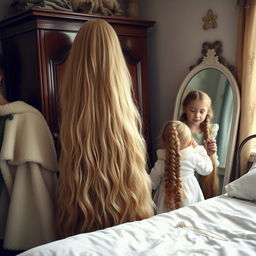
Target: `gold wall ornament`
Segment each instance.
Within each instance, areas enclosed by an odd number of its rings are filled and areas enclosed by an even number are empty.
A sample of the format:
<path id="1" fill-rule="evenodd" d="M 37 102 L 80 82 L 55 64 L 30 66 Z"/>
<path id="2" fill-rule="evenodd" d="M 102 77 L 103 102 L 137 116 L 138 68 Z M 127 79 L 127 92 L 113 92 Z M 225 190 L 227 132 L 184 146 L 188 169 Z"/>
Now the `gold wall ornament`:
<path id="1" fill-rule="evenodd" d="M 203 22 L 204 22 L 203 27 L 204 30 L 206 30 L 210 28 L 214 28 L 213 29 L 217 27 L 217 21 L 216 23 L 217 15 L 212 13 L 214 12 L 210 9 L 207 12 L 206 16 L 202 18 Z"/>

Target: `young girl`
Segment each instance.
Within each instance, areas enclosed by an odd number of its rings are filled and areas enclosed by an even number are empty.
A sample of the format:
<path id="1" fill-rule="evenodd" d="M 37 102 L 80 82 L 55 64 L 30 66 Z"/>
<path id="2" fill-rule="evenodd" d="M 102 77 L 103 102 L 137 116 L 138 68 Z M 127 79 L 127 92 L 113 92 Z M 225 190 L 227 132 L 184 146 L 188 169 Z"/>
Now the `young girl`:
<path id="1" fill-rule="evenodd" d="M 58 224 L 60 236 L 65 237 L 76 234 L 105 228 L 126 222 L 144 219 L 153 215 L 153 202 L 151 196 L 151 183 L 146 170 L 146 148 L 141 129 L 141 118 L 132 97 L 132 86 L 129 71 L 115 30 L 105 20 L 91 20 L 83 24 L 75 38 L 67 62 L 67 72 L 60 91 L 61 122 L 60 127 L 60 134 L 61 148 L 58 204 Z"/>
<path id="2" fill-rule="evenodd" d="M 209 198 L 218 195 L 218 183 L 217 168 L 218 162 L 216 153 L 217 151 L 216 138 L 219 127 L 218 124 L 211 124 L 210 121 L 213 116 L 213 112 L 211 104 L 211 100 L 209 96 L 205 93 L 199 90 L 196 91 L 191 91 L 185 98 L 183 102 L 183 113 L 181 117 L 181 121 L 185 122 L 191 130 L 192 135 L 196 142 L 200 145 L 205 145 L 208 154 L 211 158 L 213 166 L 213 171 L 209 176 L 200 177 L 200 181 L 202 190 L 204 194 L 205 198 Z"/>
<path id="3" fill-rule="evenodd" d="M 202 175 L 208 175 L 212 170 L 212 163 L 204 147 L 202 146 L 198 146 L 192 138 L 191 132 L 187 125 L 180 121 L 169 121 L 164 125 L 161 136 L 161 145 L 162 149 L 157 150 L 158 159 L 155 164 L 150 173 L 150 175 L 153 185 L 153 190 L 156 190 L 154 196 L 154 200 L 157 207 L 157 214 L 160 213 L 172 210 L 195 203 L 204 199 L 203 195 L 198 182 L 194 174 L 195 171 Z"/>

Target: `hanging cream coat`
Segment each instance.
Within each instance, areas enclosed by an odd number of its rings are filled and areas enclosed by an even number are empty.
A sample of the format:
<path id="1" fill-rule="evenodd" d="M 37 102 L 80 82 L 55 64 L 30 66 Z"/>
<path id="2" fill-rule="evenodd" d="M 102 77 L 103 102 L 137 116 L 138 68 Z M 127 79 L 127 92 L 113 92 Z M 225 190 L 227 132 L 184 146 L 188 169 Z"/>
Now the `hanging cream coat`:
<path id="1" fill-rule="evenodd" d="M 18 101 L 0 106 L 0 116 L 12 114 L 13 118 L 6 120 L 2 145 L 0 153 L 0 169 L 2 182 L 0 188 L 0 205 L 1 209 L 0 218 L 0 234 L 4 244 L 4 248 L 15 250 L 24 250 L 56 239 L 55 230 L 55 202 L 57 178 L 56 173 L 58 169 L 56 153 L 52 137 L 47 124 L 41 113 L 33 107 L 21 101 Z"/>

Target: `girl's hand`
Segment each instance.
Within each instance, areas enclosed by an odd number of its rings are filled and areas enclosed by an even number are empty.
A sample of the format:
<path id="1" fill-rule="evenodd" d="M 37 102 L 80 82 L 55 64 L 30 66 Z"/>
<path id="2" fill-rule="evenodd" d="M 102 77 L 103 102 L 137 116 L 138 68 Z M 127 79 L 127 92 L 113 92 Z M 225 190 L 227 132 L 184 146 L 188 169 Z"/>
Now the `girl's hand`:
<path id="1" fill-rule="evenodd" d="M 205 142 L 205 146 L 208 156 L 210 156 L 217 152 L 217 147 L 216 140 L 214 139 L 207 139 Z"/>
<path id="2" fill-rule="evenodd" d="M 192 138 L 191 145 L 194 147 L 198 146 L 197 142 L 193 139 Z"/>

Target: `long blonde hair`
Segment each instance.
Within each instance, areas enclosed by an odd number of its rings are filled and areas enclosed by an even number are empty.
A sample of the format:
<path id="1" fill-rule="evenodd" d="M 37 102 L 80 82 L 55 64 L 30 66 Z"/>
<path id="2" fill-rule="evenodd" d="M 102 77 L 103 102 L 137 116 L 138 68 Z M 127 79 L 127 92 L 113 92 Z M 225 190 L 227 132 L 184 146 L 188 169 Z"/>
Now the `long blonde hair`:
<path id="1" fill-rule="evenodd" d="M 171 210 L 180 208 L 183 204 L 183 200 L 184 200 L 182 184 L 180 178 L 181 167 L 180 166 L 180 150 L 186 147 L 191 141 L 192 137 L 191 132 L 189 128 L 185 123 L 178 121 L 168 121 L 164 126 L 162 130 L 161 139 L 161 143 L 165 150 L 165 169 L 164 173 L 165 191 L 165 204 L 166 210 Z"/>
<path id="2" fill-rule="evenodd" d="M 129 221 L 139 220 L 153 215 L 153 202 L 151 198 L 151 184 L 146 169 L 146 148 L 141 129 L 141 118 L 132 97 L 131 79 L 120 45 L 117 35 L 112 27 L 106 22 L 102 20 L 91 20 L 83 24 L 74 41 L 67 63 L 65 78 L 60 91 L 61 120 L 60 131 L 61 149 L 58 200 L 59 204 L 58 213 L 58 225 L 60 236 L 64 237 L 79 233 L 97 230 Z"/>
<path id="3" fill-rule="evenodd" d="M 183 102 L 183 109 L 193 101 L 198 100 L 204 101 L 208 107 L 208 109 L 207 114 L 205 119 L 200 125 L 200 127 L 203 132 L 204 140 L 211 138 L 211 134 L 210 130 L 211 124 L 211 120 L 213 117 L 213 113 L 211 100 L 209 96 L 205 93 L 199 90 L 195 90 L 188 93 Z M 205 199 L 210 198 L 215 196 L 218 195 L 218 189 L 219 183 L 217 171 L 217 159 L 216 154 L 215 154 L 210 157 L 213 165 L 213 170 L 209 175 L 200 177 L 200 183 Z M 181 116 L 181 121 L 187 122 L 187 118 L 185 113 L 184 112 Z"/>

